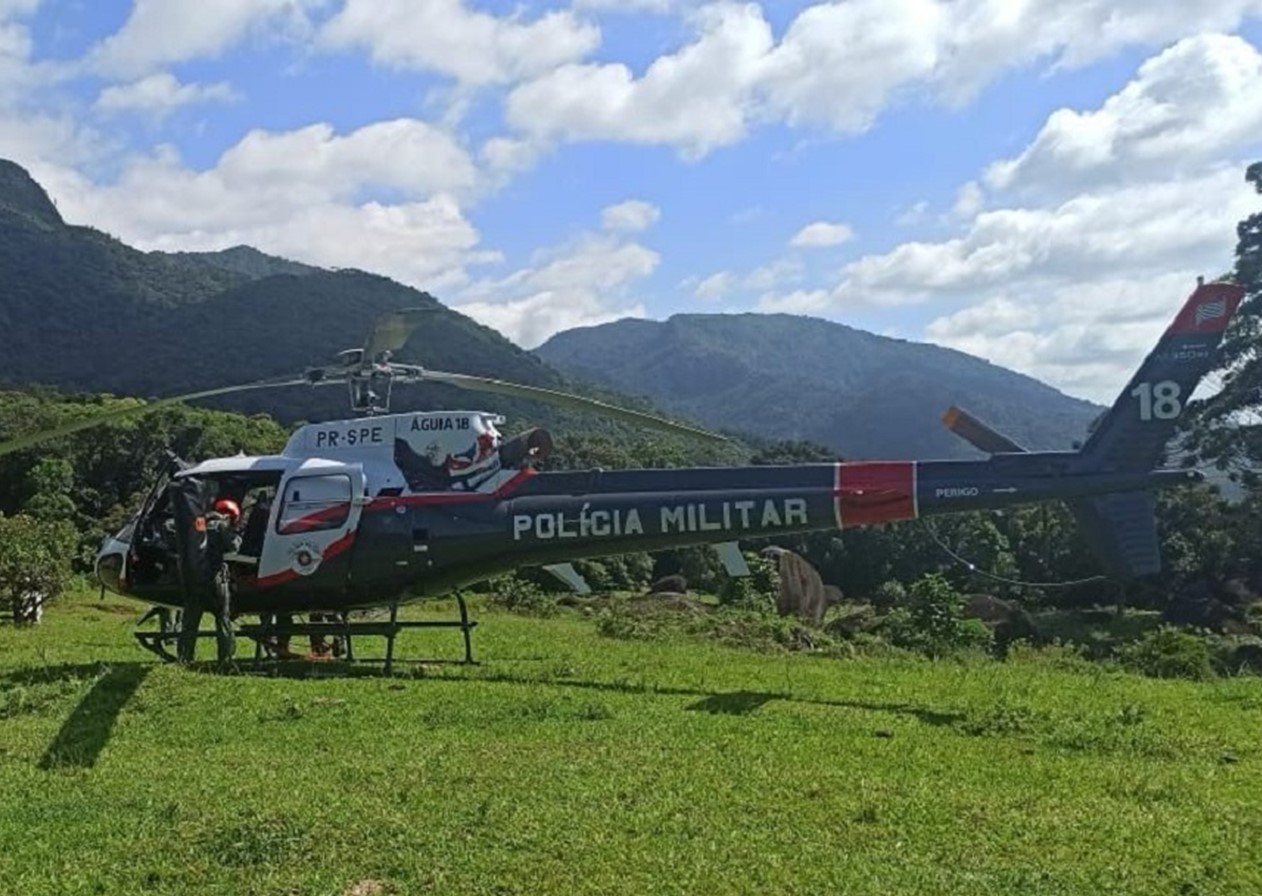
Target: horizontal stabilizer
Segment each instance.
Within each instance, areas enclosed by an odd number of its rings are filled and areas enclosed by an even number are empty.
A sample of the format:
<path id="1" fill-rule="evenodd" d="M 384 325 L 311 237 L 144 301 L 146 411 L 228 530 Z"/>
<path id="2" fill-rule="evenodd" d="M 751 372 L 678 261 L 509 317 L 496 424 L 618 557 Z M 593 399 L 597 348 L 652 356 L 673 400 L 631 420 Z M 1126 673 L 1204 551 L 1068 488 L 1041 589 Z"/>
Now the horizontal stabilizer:
<path id="1" fill-rule="evenodd" d="M 1126 579 L 1156 574 L 1162 568 L 1155 513 L 1156 499 L 1152 492 L 1128 492 L 1068 502 L 1085 539 L 1113 578 Z"/>
<path id="2" fill-rule="evenodd" d="M 724 542 L 713 546 L 722 564 L 729 575 L 735 577 L 745 577 L 750 575 L 751 573 L 737 542 Z"/>
<path id="3" fill-rule="evenodd" d="M 586 595 L 592 592 L 591 587 L 571 563 L 544 565 L 544 570 L 569 587 L 576 593 Z"/>
<path id="4" fill-rule="evenodd" d="M 943 416 L 943 422 L 951 431 L 982 451 L 990 454 L 1003 453 L 1025 453 L 1024 448 L 968 412 L 956 406 L 951 406 Z"/>

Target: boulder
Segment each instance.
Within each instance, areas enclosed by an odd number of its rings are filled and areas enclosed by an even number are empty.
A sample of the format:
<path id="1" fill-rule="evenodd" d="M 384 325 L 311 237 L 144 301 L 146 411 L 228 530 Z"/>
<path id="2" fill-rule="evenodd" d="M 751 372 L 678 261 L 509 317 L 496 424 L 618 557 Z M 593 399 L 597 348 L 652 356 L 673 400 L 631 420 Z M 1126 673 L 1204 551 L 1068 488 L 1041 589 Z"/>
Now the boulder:
<path id="1" fill-rule="evenodd" d="M 1231 651 L 1228 657 L 1227 664 L 1231 671 L 1247 671 L 1255 673 L 1262 672 L 1262 645 L 1253 641 L 1236 645 Z"/>
<path id="2" fill-rule="evenodd" d="M 649 590 L 653 594 L 668 594 L 683 595 L 688 593 L 687 581 L 684 576 L 678 574 L 665 576 L 652 583 Z"/>
<path id="3" fill-rule="evenodd" d="M 828 607 L 841 599 L 841 591 L 835 587 L 825 586 L 819 574 L 810 563 L 796 553 L 782 548 L 773 547 L 763 550 L 762 556 L 777 563 L 779 575 L 779 588 L 776 601 L 777 611 L 781 616 L 795 616 L 807 624 L 820 625 Z"/>
<path id="4" fill-rule="evenodd" d="M 997 644 L 1004 645 L 1023 639 L 1034 640 L 1037 636 L 1037 630 L 1030 614 L 1014 602 L 1006 601 L 989 594 L 976 594 L 968 597 L 962 611 L 964 617 L 979 619 L 991 629 Z"/>
<path id="5" fill-rule="evenodd" d="M 1239 582 L 1230 589 L 1225 583 L 1214 582 L 1206 577 L 1189 583 L 1171 597 L 1163 612 L 1163 619 L 1169 623 L 1203 629 L 1226 634 L 1242 634 L 1249 632 L 1248 617 L 1248 604 L 1241 602 L 1243 587 Z"/>

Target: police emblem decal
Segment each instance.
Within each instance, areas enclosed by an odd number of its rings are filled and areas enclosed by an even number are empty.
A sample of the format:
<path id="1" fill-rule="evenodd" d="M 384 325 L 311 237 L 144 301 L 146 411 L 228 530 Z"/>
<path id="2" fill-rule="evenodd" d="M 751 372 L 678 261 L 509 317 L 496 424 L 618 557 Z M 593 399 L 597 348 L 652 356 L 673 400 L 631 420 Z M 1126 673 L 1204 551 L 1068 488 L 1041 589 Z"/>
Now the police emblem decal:
<path id="1" fill-rule="evenodd" d="M 290 551 L 291 568 L 300 575 L 310 575 L 318 568 L 322 560 L 322 549 L 317 545 L 308 541 L 304 541 L 293 546 Z"/>

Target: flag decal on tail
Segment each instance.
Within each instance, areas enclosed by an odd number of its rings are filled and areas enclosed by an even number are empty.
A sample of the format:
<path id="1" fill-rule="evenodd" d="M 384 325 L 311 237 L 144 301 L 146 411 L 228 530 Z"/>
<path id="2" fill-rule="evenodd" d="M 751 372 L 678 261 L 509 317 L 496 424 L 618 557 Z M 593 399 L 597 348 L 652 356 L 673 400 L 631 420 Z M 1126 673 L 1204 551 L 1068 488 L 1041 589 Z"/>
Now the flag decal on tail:
<path id="1" fill-rule="evenodd" d="M 1195 326 L 1198 330 L 1206 323 L 1224 318 L 1227 313 L 1227 298 L 1221 295 L 1216 298 L 1202 303 L 1197 306 L 1194 317 Z"/>

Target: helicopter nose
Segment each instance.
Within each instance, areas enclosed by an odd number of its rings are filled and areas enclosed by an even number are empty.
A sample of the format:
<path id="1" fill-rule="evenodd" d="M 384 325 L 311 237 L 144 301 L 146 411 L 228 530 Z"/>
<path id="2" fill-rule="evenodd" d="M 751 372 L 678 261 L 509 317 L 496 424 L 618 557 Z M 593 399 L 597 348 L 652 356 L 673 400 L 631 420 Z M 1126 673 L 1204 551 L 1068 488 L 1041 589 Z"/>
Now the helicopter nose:
<path id="1" fill-rule="evenodd" d="M 127 553 L 131 547 L 129 543 L 115 536 L 106 539 L 99 550 L 94 564 L 96 577 L 106 589 L 118 594 L 124 594 L 124 571 Z"/>

